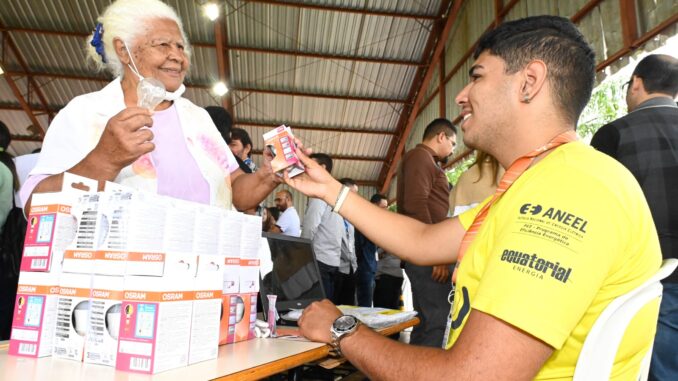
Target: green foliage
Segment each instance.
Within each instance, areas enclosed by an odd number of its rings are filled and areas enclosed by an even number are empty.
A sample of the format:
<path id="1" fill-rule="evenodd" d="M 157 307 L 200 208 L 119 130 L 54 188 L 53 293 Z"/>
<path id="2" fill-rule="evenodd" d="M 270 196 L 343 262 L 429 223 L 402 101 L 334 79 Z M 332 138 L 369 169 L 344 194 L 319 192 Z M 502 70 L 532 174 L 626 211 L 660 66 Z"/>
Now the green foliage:
<path id="1" fill-rule="evenodd" d="M 475 152 L 459 163 L 457 165 L 446 171 L 446 175 L 449 183 L 453 185 L 453 186 L 457 184 L 458 179 L 461 175 L 464 172 L 472 165 L 475 160 Z"/>
<path id="2" fill-rule="evenodd" d="M 622 88 L 624 81 L 621 79 L 607 81 L 594 89 L 590 100 L 580 117 L 577 131 L 580 137 L 587 138 L 591 136 L 602 126 L 626 114 L 625 94 Z"/>

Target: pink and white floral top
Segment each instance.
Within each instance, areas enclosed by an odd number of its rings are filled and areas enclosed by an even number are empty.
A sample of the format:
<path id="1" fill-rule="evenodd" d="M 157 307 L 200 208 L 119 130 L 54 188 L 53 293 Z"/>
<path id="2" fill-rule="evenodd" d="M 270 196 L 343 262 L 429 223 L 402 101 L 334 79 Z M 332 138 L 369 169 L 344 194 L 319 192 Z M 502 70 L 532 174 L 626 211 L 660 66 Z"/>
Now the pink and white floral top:
<path id="1" fill-rule="evenodd" d="M 179 98 L 171 108 L 155 114 L 152 130 L 155 135 L 156 151 L 141 157 L 131 165 L 124 168 L 116 178 L 115 182 L 138 189 L 232 209 L 232 194 L 230 174 L 239 168 L 237 162 L 206 111 L 184 98 Z M 37 183 L 30 181 L 31 177 L 37 178 L 64 172 L 78 163 L 96 146 L 109 119 L 126 107 L 119 77 L 99 91 L 78 96 L 59 112 L 50 125 L 44 140 L 40 156 L 25 185 L 28 189 L 22 189 L 22 196 L 30 193 Z"/>

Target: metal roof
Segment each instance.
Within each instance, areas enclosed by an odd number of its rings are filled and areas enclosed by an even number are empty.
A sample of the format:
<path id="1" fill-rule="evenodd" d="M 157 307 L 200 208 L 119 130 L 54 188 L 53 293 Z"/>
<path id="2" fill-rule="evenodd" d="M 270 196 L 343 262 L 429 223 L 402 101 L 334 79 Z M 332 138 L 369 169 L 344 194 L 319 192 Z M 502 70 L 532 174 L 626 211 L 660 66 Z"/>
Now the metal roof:
<path id="1" fill-rule="evenodd" d="M 637 21 L 622 11 L 617 0 L 575 0 L 571 2 L 520 0 L 234 0 L 220 1 L 222 16 L 214 23 L 205 18 L 199 5 L 207 0 L 165 0 L 178 11 L 194 49 L 185 96 L 199 106 L 224 105 L 233 111 L 235 126 L 248 130 L 258 151 L 262 148 L 261 134 L 276 125 L 287 124 L 310 147 L 335 157 L 335 177 L 350 177 L 361 182 L 361 192 L 387 191 L 402 151 L 416 144 L 427 122 L 442 115 L 454 120 L 458 111 L 452 99 L 466 82 L 470 50 L 480 35 L 501 20 L 542 13 L 559 14 L 574 19 L 596 48 L 601 68 L 611 64 L 653 36 L 675 24 L 678 5 L 668 0 L 637 0 Z M 84 43 L 99 15 L 112 0 L 3 0 L 0 12 L 1 49 L 0 64 L 6 73 L 0 78 L 0 119 L 9 125 L 15 138 L 9 151 L 18 155 L 28 153 L 41 144 L 39 130 L 26 128 L 36 123 L 47 129 L 49 119 L 75 96 L 102 88 L 111 77 L 95 71 L 85 63 Z M 221 99 L 209 91 L 216 80 L 226 80 L 231 91 Z M 622 35 L 631 27 L 635 27 L 635 42 Z"/>

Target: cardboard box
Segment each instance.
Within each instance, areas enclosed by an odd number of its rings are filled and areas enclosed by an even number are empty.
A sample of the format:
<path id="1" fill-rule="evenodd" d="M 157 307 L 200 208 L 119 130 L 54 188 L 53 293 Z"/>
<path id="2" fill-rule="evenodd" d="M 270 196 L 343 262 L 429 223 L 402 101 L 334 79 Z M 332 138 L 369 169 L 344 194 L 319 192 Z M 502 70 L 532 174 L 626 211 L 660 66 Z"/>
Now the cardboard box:
<path id="1" fill-rule="evenodd" d="M 65 251 L 63 262 L 63 271 L 67 272 L 91 274 L 94 270 L 95 256 L 96 251 L 104 236 L 106 227 L 103 211 L 103 204 L 107 198 L 105 192 L 100 192 L 81 195 L 71 210 L 71 214 L 75 220 L 77 225 L 77 230 L 74 239 Z"/>
<path id="2" fill-rule="evenodd" d="M 169 276 L 163 277 L 141 276 L 126 276 L 122 307 L 122 312 L 116 363 L 116 369 L 148 374 L 152 374 L 188 365 L 188 360 L 194 291 L 192 291 L 194 278 L 190 276 Z"/>
<path id="3" fill-rule="evenodd" d="M 246 218 L 244 214 L 231 211 L 224 211 L 222 215 L 219 236 L 219 246 L 218 251 L 220 256 L 224 257 L 224 275 L 222 292 L 228 294 L 238 293 L 240 290 L 240 244 L 242 235 L 242 231 Z"/>
<path id="4" fill-rule="evenodd" d="M 296 154 L 296 146 L 292 132 L 290 127 L 283 125 L 263 134 L 264 144 L 273 156 L 271 163 L 272 168 L 274 172 L 279 172 L 289 168 L 289 176 L 292 177 L 304 172 L 305 168 Z"/>
<path id="5" fill-rule="evenodd" d="M 9 355 L 29 357 L 43 357 L 52 355 L 55 326 L 56 328 L 57 306 L 59 295 L 59 273 L 21 272 L 19 279 L 15 305 L 9 349 Z"/>
<path id="6" fill-rule="evenodd" d="M 197 277 L 194 284 L 195 296 L 193 303 L 189 352 L 188 365 L 203 361 L 217 358 L 218 353 L 222 295 L 221 289 L 223 276 L 222 271 L 214 271 L 212 274 L 204 273 Z"/>
<path id="7" fill-rule="evenodd" d="M 36 193 L 32 197 L 31 207 L 27 218 L 28 222 L 20 271 L 38 271 L 42 272 L 61 271 L 62 262 L 65 249 L 73 240 L 76 234 L 77 226 L 71 212 L 72 206 L 76 203 L 79 196 L 86 193 L 90 190 L 96 191 L 98 185 L 97 181 L 78 176 L 68 173 L 64 173 L 62 190 L 58 192 L 46 193 Z"/>
<path id="8" fill-rule="evenodd" d="M 164 275 L 169 275 L 186 272 L 187 267 L 194 276 L 197 269 L 197 253 L 194 252 L 194 234 L 191 233 L 195 230 L 197 204 L 167 197 L 163 200 L 166 204 L 166 216 L 163 249 L 166 255 Z"/>
<path id="9" fill-rule="evenodd" d="M 165 229 L 165 206 L 158 196 L 150 193 L 133 190 L 117 190 L 109 194 L 104 212 L 109 225 L 103 245 L 96 251 L 95 273 L 102 275 L 140 275 L 163 276 L 166 255 L 162 252 Z"/>
<path id="10" fill-rule="evenodd" d="M 60 278 L 60 289 L 57 310 L 57 316 L 53 352 L 53 356 L 78 361 L 83 361 L 85 341 L 89 331 L 90 307 L 90 301 L 92 281 L 92 276 L 88 274 L 67 273 L 63 273 Z"/>
<path id="11" fill-rule="evenodd" d="M 259 270 L 260 264 L 259 255 L 259 251 L 262 240 L 261 234 L 262 228 L 261 216 L 244 215 L 244 218 L 240 244 L 240 274 L 239 278 L 240 282 L 239 293 L 255 293 L 259 291 Z"/>
<path id="12" fill-rule="evenodd" d="M 90 329 L 85 342 L 85 349 L 84 362 L 115 367 L 121 318 L 124 278 L 117 276 L 94 275 L 92 285 L 90 315 Z"/>
<path id="13" fill-rule="evenodd" d="M 220 325 L 220 334 L 219 343 L 220 345 L 233 343 L 253 339 L 254 337 L 254 327 L 256 320 L 257 293 L 239 293 L 235 294 L 222 294 L 223 306 L 223 313 Z"/>

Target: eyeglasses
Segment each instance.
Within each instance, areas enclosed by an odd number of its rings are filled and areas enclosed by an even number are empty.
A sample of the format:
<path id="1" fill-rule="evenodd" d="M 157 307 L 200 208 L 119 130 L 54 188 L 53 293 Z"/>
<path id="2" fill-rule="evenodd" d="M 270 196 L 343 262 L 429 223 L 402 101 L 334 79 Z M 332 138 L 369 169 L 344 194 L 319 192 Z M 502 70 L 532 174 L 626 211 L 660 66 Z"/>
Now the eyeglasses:
<path id="1" fill-rule="evenodd" d="M 632 77 L 629 81 L 625 82 L 622 86 L 622 90 L 625 92 L 626 92 L 628 88 L 633 81 L 633 79 Z"/>

